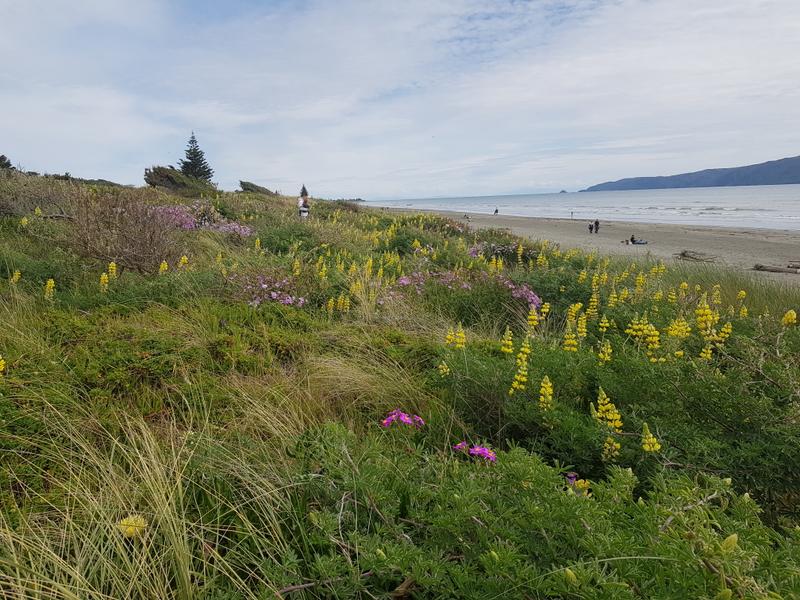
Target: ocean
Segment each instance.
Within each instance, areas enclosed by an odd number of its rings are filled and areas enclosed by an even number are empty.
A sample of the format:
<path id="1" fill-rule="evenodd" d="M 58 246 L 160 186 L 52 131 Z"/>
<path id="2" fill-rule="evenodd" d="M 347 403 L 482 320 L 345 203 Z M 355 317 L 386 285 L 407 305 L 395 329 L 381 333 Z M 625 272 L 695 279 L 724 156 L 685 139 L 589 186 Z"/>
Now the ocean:
<path id="1" fill-rule="evenodd" d="M 800 231 L 800 185 L 774 185 L 766 186 L 719 187 L 572 193 L 539 194 L 365 201 L 368 206 L 439 210 L 479 213 L 491 213 L 497 208 L 501 214 L 506 215 L 585 220 L 618 221 L 778 229 Z"/>

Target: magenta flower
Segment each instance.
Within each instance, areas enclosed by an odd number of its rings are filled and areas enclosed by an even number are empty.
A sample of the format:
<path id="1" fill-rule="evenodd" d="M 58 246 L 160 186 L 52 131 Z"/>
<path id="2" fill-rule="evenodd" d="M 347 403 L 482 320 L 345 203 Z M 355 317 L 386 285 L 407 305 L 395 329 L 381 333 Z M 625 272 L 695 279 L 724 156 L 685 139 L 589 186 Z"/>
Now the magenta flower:
<path id="1" fill-rule="evenodd" d="M 469 449 L 469 455 L 479 457 L 491 462 L 496 462 L 496 453 L 488 448 L 483 446 L 474 446 Z"/>
<path id="2" fill-rule="evenodd" d="M 410 415 L 397 409 L 393 409 L 381 422 L 381 425 L 385 428 L 389 427 L 395 422 L 420 428 L 426 424 L 423 419 L 417 415 Z"/>
<path id="3" fill-rule="evenodd" d="M 476 445 L 469 447 L 468 441 L 462 441 L 452 447 L 454 451 L 461 452 L 465 452 L 470 456 L 482 458 L 487 461 L 492 462 L 496 462 L 497 457 L 494 451 L 484 446 Z"/>

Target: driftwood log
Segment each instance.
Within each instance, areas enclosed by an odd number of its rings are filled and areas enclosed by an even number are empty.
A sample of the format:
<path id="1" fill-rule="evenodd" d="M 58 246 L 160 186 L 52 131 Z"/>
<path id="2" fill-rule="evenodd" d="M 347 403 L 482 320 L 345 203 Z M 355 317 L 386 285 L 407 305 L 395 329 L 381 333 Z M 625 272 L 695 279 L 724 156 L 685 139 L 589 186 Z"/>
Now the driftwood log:
<path id="1" fill-rule="evenodd" d="M 673 255 L 676 259 L 683 260 L 698 262 L 714 262 L 717 257 L 709 255 L 705 253 L 691 250 L 682 250 L 682 251 Z"/>
<path id="2" fill-rule="evenodd" d="M 800 274 L 800 268 L 783 267 L 757 264 L 752 269 L 759 271 L 781 273 Z"/>
<path id="3" fill-rule="evenodd" d="M 789 261 L 789 262 L 787 265 L 788 268 L 800 268 L 800 261 Z"/>

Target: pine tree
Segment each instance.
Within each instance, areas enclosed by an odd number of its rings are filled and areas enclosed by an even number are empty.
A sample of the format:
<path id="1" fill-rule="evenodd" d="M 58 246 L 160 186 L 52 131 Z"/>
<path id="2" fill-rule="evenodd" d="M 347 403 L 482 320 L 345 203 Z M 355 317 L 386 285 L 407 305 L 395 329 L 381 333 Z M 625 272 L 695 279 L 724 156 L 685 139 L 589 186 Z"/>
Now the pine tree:
<path id="1" fill-rule="evenodd" d="M 306 188 L 304 184 L 303 184 L 301 189 L 300 194 L 301 197 L 305 197 L 308 196 L 308 193 Z"/>
<path id="2" fill-rule="evenodd" d="M 0 155 L 0 169 L 13 169 L 13 167 L 11 161 L 4 155 Z"/>
<path id="3" fill-rule="evenodd" d="M 185 152 L 186 160 L 179 160 L 181 172 L 185 175 L 210 182 L 214 172 L 207 162 L 203 152 L 200 148 L 193 131 L 192 133 Z"/>

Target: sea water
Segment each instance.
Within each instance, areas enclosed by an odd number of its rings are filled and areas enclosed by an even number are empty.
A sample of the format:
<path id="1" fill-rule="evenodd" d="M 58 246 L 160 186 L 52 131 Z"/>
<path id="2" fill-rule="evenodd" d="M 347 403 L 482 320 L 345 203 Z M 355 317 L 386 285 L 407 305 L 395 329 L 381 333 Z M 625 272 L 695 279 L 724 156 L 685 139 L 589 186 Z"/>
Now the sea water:
<path id="1" fill-rule="evenodd" d="M 713 226 L 781 229 L 800 231 L 800 185 L 775 185 L 767 186 L 717 187 L 568 193 L 413 199 L 366 201 L 367 205 L 388 207 L 480 213 L 493 213 L 496 207 L 501 215 L 586 220 L 598 220 L 683 224 Z"/>

